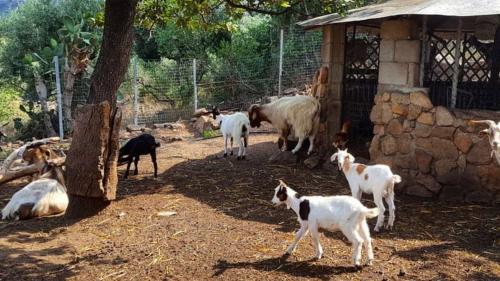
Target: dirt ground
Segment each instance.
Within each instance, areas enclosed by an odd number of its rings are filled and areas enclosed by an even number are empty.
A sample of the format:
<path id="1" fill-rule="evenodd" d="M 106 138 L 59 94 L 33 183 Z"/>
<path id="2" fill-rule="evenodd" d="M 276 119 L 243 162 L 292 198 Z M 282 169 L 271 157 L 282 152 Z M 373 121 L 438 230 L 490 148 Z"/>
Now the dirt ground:
<path id="1" fill-rule="evenodd" d="M 69 221 L 61 217 L 46 218 L 20 222 L 0 222 L 0 280 L 231 280 L 496 280 L 500 280 L 500 211 L 498 206 L 463 205 L 421 200 L 400 195 L 396 197 L 397 216 L 394 230 L 380 233 L 372 233 L 376 260 L 373 266 L 355 272 L 350 263 L 350 246 L 339 232 L 322 232 L 321 237 L 325 257 L 318 261 L 312 260 L 314 252 L 309 235 L 300 243 L 295 254 L 287 259 L 281 257 L 298 227 L 296 216 L 291 210 L 274 207 L 270 202 L 277 179 L 283 179 L 302 194 L 349 194 L 345 179 L 330 164 L 319 170 L 309 170 L 293 164 L 270 163 L 266 160 L 276 151 L 275 134 L 257 134 L 251 136 L 247 160 L 237 162 L 235 158 L 222 159 L 222 139 L 198 140 L 190 139 L 163 145 L 159 151 L 159 177 L 154 180 L 149 156 L 139 163 L 139 175 L 120 181 L 118 199 L 96 216 L 78 221 Z M 0 187 L 0 207 L 4 206 L 10 197 L 23 183 Z M 158 216 L 160 211 L 172 211 L 177 213 L 171 216 Z M 364 205 L 374 206 L 370 196 L 364 196 Z M 375 219 L 368 221 L 373 229 Z M 125 171 L 121 166 L 120 175 Z"/>

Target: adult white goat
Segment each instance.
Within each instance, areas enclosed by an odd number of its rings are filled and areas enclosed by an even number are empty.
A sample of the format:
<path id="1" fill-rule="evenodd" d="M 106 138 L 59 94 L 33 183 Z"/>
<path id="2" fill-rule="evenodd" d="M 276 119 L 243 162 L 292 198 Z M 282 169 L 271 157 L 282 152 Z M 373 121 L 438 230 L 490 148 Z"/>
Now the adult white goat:
<path id="1" fill-rule="evenodd" d="M 368 194 L 373 193 L 374 201 L 379 210 L 378 219 L 374 231 L 378 232 L 384 223 L 384 215 L 385 209 L 383 199 L 387 202 L 389 209 L 389 219 L 386 228 L 392 228 L 394 223 L 395 217 L 394 188 L 395 183 L 401 182 L 401 176 L 393 174 L 389 166 L 380 164 L 368 166 L 363 164 L 358 164 L 354 163 L 355 158 L 345 150 L 339 150 L 331 156 L 331 161 L 334 162 L 337 158 L 338 164 L 338 168 L 343 171 L 348 181 L 351 190 L 352 196 L 360 200 L 363 192 Z"/>
<path id="2" fill-rule="evenodd" d="M 230 137 L 231 149 L 230 155 L 233 155 L 233 139 L 239 147 L 238 153 L 237 160 L 245 159 L 246 153 L 246 148 L 248 144 L 249 131 L 250 127 L 250 123 L 249 119 L 245 114 L 241 112 L 237 112 L 233 114 L 229 115 L 222 115 L 219 110 L 216 106 L 212 111 L 213 118 L 219 123 L 221 133 L 223 137 L 224 141 L 224 157 L 227 157 L 227 141 Z"/>
<path id="3" fill-rule="evenodd" d="M 286 249 L 286 254 L 292 254 L 296 248 L 298 243 L 304 235 L 310 232 L 314 243 L 317 260 L 322 257 L 323 251 L 319 239 L 319 228 L 331 230 L 341 230 L 352 244 L 352 262 L 357 268 L 361 263 L 361 254 L 363 245 L 366 247 L 368 258 L 367 264 L 370 265 L 374 259 L 369 228 L 365 218 L 372 218 L 377 216 L 379 211 L 377 208 L 369 209 L 362 205 L 360 201 L 350 196 L 331 196 L 327 197 L 319 196 L 301 196 L 295 191 L 280 180 L 280 184 L 276 187 L 272 202 L 277 205 L 286 204 L 288 209 L 292 208 L 297 215 L 301 228 L 296 234 L 295 241 Z"/>
<path id="4" fill-rule="evenodd" d="M 48 172 L 41 176 L 41 178 L 32 182 L 14 194 L 9 202 L 1 211 L 2 219 L 22 220 L 37 217 L 41 217 L 59 214 L 65 212 L 69 201 L 64 183 L 64 179 L 61 171 L 59 167 L 54 167 Z"/>
<path id="5" fill-rule="evenodd" d="M 496 160 L 500 166 L 500 122 L 496 123 L 494 121 L 490 120 L 471 120 L 470 122 L 473 124 L 484 124 L 488 125 L 488 128 L 481 131 L 479 135 L 486 135 L 488 136 L 491 147 L 492 148 L 491 157 L 495 156 Z"/>
<path id="6" fill-rule="evenodd" d="M 254 104 L 249 109 L 249 113 L 250 123 L 252 127 L 260 127 L 262 120 L 271 123 L 277 129 L 284 144 L 281 150 L 286 151 L 288 147 L 287 141 L 289 134 L 293 131 L 295 136 L 298 140 L 297 144 L 291 152 L 295 154 L 300 150 L 305 138 L 308 138 L 310 143 L 308 153 L 309 155 L 313 151 L 314 145 L 314 140 L 319 128 L 320 104 L 314 97 L 297 95 L 299 96 L 295 96 L 283 97 L 270 103 L 262 105 Z"/>

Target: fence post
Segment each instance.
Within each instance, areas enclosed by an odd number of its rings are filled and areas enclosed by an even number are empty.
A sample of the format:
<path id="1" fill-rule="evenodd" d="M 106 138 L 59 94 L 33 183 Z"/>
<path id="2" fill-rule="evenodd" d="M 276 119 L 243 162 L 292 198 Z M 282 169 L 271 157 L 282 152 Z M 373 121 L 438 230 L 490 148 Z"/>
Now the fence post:
<path id="1" fill-rule="evenodd" d="M 197 72 L 196 65 L 196 59 L 193 59 L 193 80 L 194 98 L 194 110 L 195 112 L 198 108 L 198 96 L 196 76 Z"/>
<path id="2" fill-rule="evenodd" d="M 280 29 L 280 42 L 279 61 L 279 66 L 278 85 L 278 95 L 281 96 L 282 94 L 282 80 L 283 54 L 283 48 L 284 34 L 284 30 L 282 29 Z"/>
<path id="3" fill-rule="evenodd" d="M 456 108 L 457 93 L 459 74 L 460 58 L 461 50 L 462 28 L 462 18 L 458 18 L 458 23 L 456 37 L 456 41 L 454 57 L 453 73 L 452 82 L 452 89 L 450 107 L 452 108 Z"/>
<path id="4" fill-rule="evenodd" d="M 134 57 L 133 62 L 133 80 L 134 100 L 134 125 L 138 125 L 138 120 L 139 104 L 138 97 L 139 99 L 138 80 L 138 74 L 137 57 Z"/>
<path id="5" fill-rule="evenodd" d="M 62 96 L 61 91 L 60 76 L 59 61 L 58 56 L 54 56 L 53 59 L 54 64 L 55 68 L 55 75 L 57 104 L 58 114 L 59 132 L 59 136 L 61 140 L 64 138 L 63 120 L 62 103 Z"/>

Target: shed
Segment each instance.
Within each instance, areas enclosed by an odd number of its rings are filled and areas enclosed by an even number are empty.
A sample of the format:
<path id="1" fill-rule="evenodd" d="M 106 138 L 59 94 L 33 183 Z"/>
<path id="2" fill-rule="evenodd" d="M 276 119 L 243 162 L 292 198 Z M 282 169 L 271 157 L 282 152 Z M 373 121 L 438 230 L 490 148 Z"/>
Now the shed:
<path id="1" fill-rule="evenodd" d="M 369 154 L 372 162 L 389 164 L 406 179 L 404 186 L 407 193 L 427 197 L 479 201 L 500 200 L 500 166 L 489 157 L 489 144 L 476 135 L 479 129 L 469 124 L 470 119 L 483 119 L 500 120 L 500 0 L 389 0 L 350 11 L 344 16 L 332 14 L 298 22 L 304 29 L 322 29 L 323 39 L 321 54 L 322 64 L 329 69 L 327 94 L 325 98 L 327 122 L 327 133 L 330 144 L 334 134 L 339 131 L 343 119 L 352 122 L 351 142 L 362 144 L 369 142 Z"/>

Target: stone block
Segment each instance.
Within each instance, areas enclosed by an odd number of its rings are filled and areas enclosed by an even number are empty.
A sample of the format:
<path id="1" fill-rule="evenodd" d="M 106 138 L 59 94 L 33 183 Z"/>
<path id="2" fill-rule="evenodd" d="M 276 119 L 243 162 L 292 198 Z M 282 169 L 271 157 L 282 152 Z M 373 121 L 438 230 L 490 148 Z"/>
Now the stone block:
<path id="1" fill-rule="evenodd" d="M 410 93 L 410 100 L 411 104 L 413 104 L 419 106 L 425 110 L 429 110 L 433 108 L 433 105 L 427 94 L 423 92 L 419 91 L 418 92 L 414 92 Z"/>
<path id="2" fill-rule="evenodd" d="M 477 165 L 482 165 L 487 164 L 491 162 L 491 147 L 489 144 L 488 140 L 484 139 L 482 139 L 482 140 L 474 144 L 467 155 L 467 161 L 470 163 Z"/>
<path id="3" fill-rule="evenodd" d="M 373 132 L 374 135 L 384 135 L 385 133 L 385 126 L 383 125 L 374 125 Z"/>
<path id="4" fill-rule="evenodd" d="M 465 133 L 458 129 L 455 134 L 454 139 L 454 143 L 458 148 L 461 152 L 466 153 L 468 152 L 472 144 L 472 139 L 470 135 L 470 134 Z"/>
<path id="5" fill-rule="evenodd" d="M 416 87 L 420 85 L 420 65 L 416 63 L 409 63 L 408 66 L 408 71 L 407 86 L 412 87 Z"/>
<path id="6" fill-rule="evenodd" d="M 416 123 L 414 131 L 413 129 L 413 134 L 417 137 L 429 137 L 432 131 L 432 126 L 427 125 L 417 122 Z"/>
<path id="7" fill-rule="evenodd" d="M 392 62 L 394 61 L 395 49 L 395 41 L 393 40 L 381 40 L 380 45 L 380 51 L 379 58 L 380 62 Z"/>
<path id="8" fill-rule="evenodd" d="M 416 166 L 416 162 L 415 157 L 409 154 L 404 154 L 406 155 L 400 154 L 399 154 L 395 157 L 394 161 L 395 165 L 397 168 L 410 169 L 414 169 Z"/>
<path id="9" fill-rule="evenodd" d="M 439 105 L 436 109 L 436 122 L 438 126 L 451 126 L 454 124 L 455 118 L 449 110 L 444 107 L 440 106 Z"/>
<path id="10" fill-rule="evenodd" d="M 434 194 L 422 185 L 418 184 L 413 184 L 415 185 L 411 185 L 406 188 L 406 194 L 413 196 L 421 197 L 426 198 L 431 198 L 435 195 Z"/>
<path id="11" fill-rule="evenodd" d="M 454 144 L 449 140 L 442 139 L 440 138 L 432 137 L 431 140 L 431 148 L 429 151 L 434 158 L 439 159 L 447 159 L 456 160 L 458 156 L 458 150 Z"/>
<path id="12" fill-rule="evenodd" d="M 449 173 L 455 168 L 457 167 L 457 162 L 446 159 L 439 159 L 441 160 L 437 160 L 434 164 L 434 166 L 436 173 L 437 176 L 443 176 Z"/>
<path id="13" fill-rule="evenodd" d="M 417 122 L 428 125 L 434 125 L 435 121 L 435 117 L 433 113 L 429 112 L 422 112 L 418 118 L 417 117 Z"/>
<path id="14" fill-rule="evenodd" d="M 408 111 L 409 110 L 407 117 L 410 120 L 416 120 L 420 115 L 422 111 L 422 107 L 419 106 L 414 104 L 411 104 L 410 103 Z"/>
<path id="15" fill-rule="evenodd" d="M 441 184 L 440 184 L 435 180 L 433 176 L 425 174 L 418 174 L 416 178 L 416 182 L 422 185 L 430 191 L 434 193 L 438 193 L 439 192 L 441 188 Z"/>
<path id="16" fill-rule="evenodd" d="M 399 104 L 408 105 L 410 104 L 410 96 L 409 94 L 399 93 L 394 93 L 391 95 L 391 99 L 392 103 L 395 103 Z"/>
<path id="17" fill-rule="evenodd" d="M 395 43 L 395 50 L 394 61 L 399 62 L 410 63 L 414 63 L 416 64 L 420 62 L 420 54 L 421 56 L 420 47 L 421 44 L 420 40 L 396 40 Z"/>
<path id="18" fill-rule="evenodd" d="M 420 172 L 421 171 L 423 173 L 429 173 L 431 168 L 432 156 L 424 151 L 425 150 L 417 149 L 415 152 L 415 157 L 417 166 Z"/>
<path id="19" fill-rule="evenodd" d="M 408 115 L 409 109 L 408 105 L 406 105 L 398 103 L 392 103 L 391 106 L 392 112 L 395 114 L 400 115 L 405 117 Z"/>
<path id="20" fill-rule="evenodd" d="M 475 190 L 465 195 L 465 201 L 469 203 L 480 203 L 478 204 L 490 203 L 494 198 L 493 194 L 487 191 L 483 190 Z"/>
<path id="21" fill-rule="evenodd" d="M 431 131 L 431 136 L 434 137 L 442 138 L 447 139 L 453 139 L 454 131 L 455 133 L 455 127 L 445 127 L 435 126 Z"/>
<path id="22" fill-rule="evenodd" d="M 382 152 L 386 155 L 392 155 L 397 152 L 398 149 L 396 140 L 394 137 L 387 135 L 381 139 L 381 146 Z"/>
<path id="23" fill-rule="evenodd" d="M 416 122 L 414 121 L 412 121 L 405 119 L 403 123 L 403 131 L 408 133 L 413 131 L 416 125 Z"/>
<path id="24" fill-rule="evenodd" d="M 379 82 L 380 84 L 403 85 L 407 85 L 408 69 L 408 64 L 406 63 L 381 62 L 379 65 Z"/>
<path id="25" fill-rule="evenodd" d="M 397 119 L 392 119 L 388 124 L 387 129 L 387 133 L 393 135 L 399 135 L 403 133 L 403 128 L 401 122 Z"/>
<path id="26" fill-rule="evenodd" d="M 452 185 L 446 185 L 445 187 L 444 185 L 439 196 L 439 199 L 446 202 L 463 202 L 464 198 L 464 191 L 460 186 Z"/>
<path id="27" fill-rule="evenodd" d="M 381 150 L 380 147 L 380 135 L 375 135 L 372 139 L 369 149 L 370 159 L 374 160 L 382 156 L 383 155 Z"/>
<path id="28" fill-rule="evenodd" d="M 397 138 L 398 150 L 401 154 L 407 154 L 411 152 L 412 150 L 412 139 L 410 134 L 404 134 Z"/>

